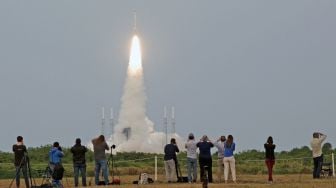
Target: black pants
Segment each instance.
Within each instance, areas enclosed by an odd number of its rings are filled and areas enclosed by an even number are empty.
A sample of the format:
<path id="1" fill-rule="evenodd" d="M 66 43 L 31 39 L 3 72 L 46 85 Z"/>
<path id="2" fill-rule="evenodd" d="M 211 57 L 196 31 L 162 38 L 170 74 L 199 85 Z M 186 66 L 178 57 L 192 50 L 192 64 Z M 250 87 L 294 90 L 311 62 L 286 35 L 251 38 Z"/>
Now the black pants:
<path id="1" fill-rule="evenodd" d="M 177 159 L 174 159 L 176 172 L 177 180 L 178 180 L 180 175 L 179 174 L 179 167 L 180 169 Z"/>
<path id="2" fill-rule="evenodd" d="M 313 174 L 313 178 L 320 178 L 320 175 L 322 167 L 323 159 L 323 155 L 321 155 L 321 156 L 313 158 L 314 164 Z"/>
<path id="3" fill-rule="evenodd" d="M 24 178 L 26 186 L 26 188 L 29 188 L 29 184 L 28 173 L 27 165 L 25 165 L 27 164 L 23 165 L 20 167 L 21 166 L 16 166 L 16 186 L 19 187 L 20 185 L 20 171 L 22 171 Z"/>
<path id="4" fill-rule="evenodd" d="M 201 181 L 204 175 L 204 166 L 208 166 L 208 178 L 209 182 L 213 182 L 212 173 L 212 158 L 204 158 L 200 157 L 199 159 L 200 173 L 200 177 Z"/>

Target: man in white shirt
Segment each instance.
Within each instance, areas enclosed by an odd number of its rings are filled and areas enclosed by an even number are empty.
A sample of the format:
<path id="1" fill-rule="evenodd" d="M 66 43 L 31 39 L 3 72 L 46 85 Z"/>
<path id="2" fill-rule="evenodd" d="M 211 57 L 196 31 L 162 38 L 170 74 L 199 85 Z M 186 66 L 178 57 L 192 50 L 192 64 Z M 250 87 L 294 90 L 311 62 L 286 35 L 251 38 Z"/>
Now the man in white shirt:
<path id="1" fill-rule="evenodd" d="M 322 166 L 323 160 L 322 147 L 322 143 L 326 138 L 327 136 L 323 134 L 318 132 L 314 132 L 313 134 L 313 138 L 311 142 L 311 144 L 313 159 L 314 163 L 313 178 L 320 178 L 320 174 Z"/>
<path id="2" fill-rule="evenodd" d="M 224 172 L 224 164 L 223 160 L 224 156 L 224 143 L 226 140 L 225 136 L 221 136 L 214 144 L 214 145 L 217 149 L 218 154 L 217 165 L 218 165 L 217 172 L 217 177 L 219 182 L 221 182 L 221 177 L 223 176 Z"/>
<path id="3" fill-rule="evenodd" d="M 185 147 L 187 150 L 187 158 L 188 176 L 188 181 L 189 183 L 196 182 L 197 180 L 197 152 L 196 154 L 197 146 L 196 147 L 197 142 L 195 140 L 194 136 L 191 132 L 188 137 L 188 140 L 186 144 L 185 143 Z"/>

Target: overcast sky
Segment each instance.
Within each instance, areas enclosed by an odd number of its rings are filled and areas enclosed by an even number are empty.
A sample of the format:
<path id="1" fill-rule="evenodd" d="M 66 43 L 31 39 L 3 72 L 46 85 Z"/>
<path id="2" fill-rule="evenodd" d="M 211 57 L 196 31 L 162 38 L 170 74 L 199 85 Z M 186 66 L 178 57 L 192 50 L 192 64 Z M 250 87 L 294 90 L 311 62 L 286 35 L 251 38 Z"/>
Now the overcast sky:
<path id="1" fill-rule="evenodd" d="M 272 134 L 278 151 L 309 145 L 313 131 L 320 131 L 328 135 L 327 141 L 335 147 L 336 141 L 336 9 L 336 1 L 332 0 L 230 1 L 200 1 L 188 0 L 160 1 L 156 0 L 148 1 L 88 1 L 84 0 L 62 1 L 19 1 L 5 0 L 0 2 L 0 151 L 10 151 L 18 135 L 23 135 L 26 146 L 41 146 L 57 141 L 64 146 L 72 146 L 76 137 L 82 138 L 83 142 L 87 142 L 101 131 L 100 119 L 102 106 L 111 107 L 118 113 L 126 75 L 130 44 L 133 33 L 133 10 L 137 11 L 137 30 L 143 47 L 143 62 L 147 100 L 147 115 L 155 124 L 156 130 L 162 131 L 163 105 L 176 106 L 176 132 L 185 138 L 192 131 L 199 139 L 204 133 L 214 140 L 221 135 L 233 134 L 238 151 L 253 149 L 262 150 L 267 137 Z"/>

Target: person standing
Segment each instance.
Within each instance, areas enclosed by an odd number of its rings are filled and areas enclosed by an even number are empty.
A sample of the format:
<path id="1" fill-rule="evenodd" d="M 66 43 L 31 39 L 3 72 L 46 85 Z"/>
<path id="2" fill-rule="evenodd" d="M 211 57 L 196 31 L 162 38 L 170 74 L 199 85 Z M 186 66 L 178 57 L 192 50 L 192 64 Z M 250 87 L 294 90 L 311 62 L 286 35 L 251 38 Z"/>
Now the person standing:
<path id="1" fill-rule="evenodd" d="M 49 159 L 50 169 L 52 170 L 52 174 L 53 180 L 52 179 L 53 186 L 58 187 L 62 186 L 60 180 L 62 179 L 64 171 L 64 169 L 62 166 L 62 159 L 64 156 L 64 154 L 61 147 L 60 148 L 59 142 L 55 142 L 54 141 L 53 146 L 49 152 Z"/>
<path id="2" fill-rule="evenodd" d="M 212 165 L 211 148 L 214 147 L 214 144 L 210 141 L 206 135 L 204 135 L 200 141 L 200 142 L 197 143 L 197 147 L 198 147 L 200 152 L 199 155 L 199 156 L 200 176 L 203 182 L 203 178 L 205 173 L 205 166 L 207 166 L 208 174 L 208 179 L 211 184 L 213 182 L 212 173 Z"/>
<path id="3" fill-rule="evenodd" d="M 86 161 L 85 154 L 88 150 L 85 146 L 81 145 L 81 139 L 79 138 L 77 138 L 75 142 L 75 145 L 71 148 L 71 152 L 73 155 L 73 159 L 74 177 L 75 187 L 78 187 L 79 182 L 78 184 L 79 171 L 80 171 L 82 178 L 82 186 L 86 186 Z"/>
<path id="4" fill-rule="evenodd" d="M 223 158 L 224 164 L 224 175 L 225 183 L 227 183 L 228 179 L 229 168 L 231 169 L 231 173 L 232 177 L 234 183 L 236 183 L 236 176 L 235 163 L 235 159 L 233 153 L 235 150 L 235 144 L 233 141 L 233 137 L 232 135 L 228 135 L 227 139 L 224 144 L 224 160 Z"/>
<path id="5" fill-rule="evenodd" d="M 196 152 L 197 148 L 196 144 L 197 144 L 195 140 L 194 136 L 191 132 L 188 137 L 188 140 L 186 144 L 185 143 L 185 147 L 187 150 L 187 165 L 188 177 L 188 181 L 189 183 L 198 181 L 197 180 L 197 154 Z"/>
<path id="6" fill-rule="evenodd" d="M 316 178 L 320 178 L 320 174 L 322 166 L 323 160 L 322 147 L 322 143 L 326 138 L 327 136 L 323 134 L 318 132 L 314 132 L 313 135 L 313 139 L 311 140 L 311 144 L 313 160 L 314 164 L 313 175 L 314 180 Z"/>
<path id="7" fill-rule="evenodd" d="M 169 183 L 177 181 L 177 172 L 176 174 L 177 168 L 177 160 L 176 153 L 179 152 L 179 149 L 176 143 L 176 142 L 175 138 L 171 138 L 170 144 L 167 144 L 164 148 L 164 162 L 165 166 L 166 178 L 168 182 Z"/>
<path id="8" fill-rule="evenodd" d="M 23 143 L 23 138 L 22 136 L 18 136 L 17 139 L 17 143 L 13 145 L 12 149 L 14 153 L 14 163 L 16 171 L 16 186 L 19 187 L 20 187 L 20 175 L 21 171 L 24 177 L 26 188 L 29 188 L 29 182 L 27 170 L 28 161 L 26 154 L 27 156 L 27 149 L 25 145 Z"/>
<path id="9" fill-rule="evenodd" d="M 269 183 L 273 183 L 272 172 L 273 174 L 273 167 L 275 163 L 275 158 L 274 151 L 276 146 L 273 143 L 273 138 L 270 136 L 269 136 L 266 143 L 264 144 L 265 152 L 265 163 L 267 167 L 268 171 L 268 179 Z"/>
<path id="10" fill-rule="evenodd" d="M 219 182 L 221 182 L 221 178 L 224 173 L 224 160 L 223 162 L 224 154 L 224 142 L 226 141 L 226 137 L 224 136 L 220 136 L 220 137 L 214 144 L 214 145 L 217 149 L 218 154 L 217 165 L 217 177 Z"/>
<path id="11" fill-rule="evenodd" d="M 92 139 L 93 148 L 94 152 L 95 166 L 95 184 L 98 185 L 99 183 L 99 177 L 100 169 L 102 169 L 102 171 L 104 178 L 105 185 L 108 185 L 109 182 L 108 177 L 108 169 L 106 157 L 105 150 L 109 150 L 109 147 L 106 142 L 105 139 L 104 135 L 101 135 L 97 138 Z"/>

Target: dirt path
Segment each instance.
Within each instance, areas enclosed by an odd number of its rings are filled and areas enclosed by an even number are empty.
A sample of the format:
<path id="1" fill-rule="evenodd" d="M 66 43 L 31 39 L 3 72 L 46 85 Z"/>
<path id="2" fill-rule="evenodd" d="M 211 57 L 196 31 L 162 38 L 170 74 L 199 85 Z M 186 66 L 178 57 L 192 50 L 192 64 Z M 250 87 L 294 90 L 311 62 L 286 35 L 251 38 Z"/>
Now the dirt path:
<path id="1" fill-rule="evenodd" d="M 336 188 L 336 178 L 325 178 L 317 180 L 312 179 L 310 175 L 297 175 L 278 175 L 274 176 L 274 182 L 271 187 L 284 188 L 291 188 L 295 187 L 302 188 Z M 269 187 L 271 185 L 267 183 L 265 175 L 241 175 L 237 177 L 239 183 L 235 184 L 231 183 L 227 184 L 217 182 L 209 184 L 209 188 L 230 187 L 239 187 L 258 188 Z M 152 184 L 146 185 L 135 185 L 131 183 L 135 180 L 137 180 L 137 176 L 120 176 L 121 183 L 120 188 L 143 187 L 148 187 L 155 188 L 153 187 L 162 188 L 191 188 L 202 187 L 201 183 L 190 184 L 186 183 L 172 183 L 168 184 L 163 181 L 164 180 L 162 176 L 158 177 L 159 180 Z M 73 180 L 72 178 L 64 178 L 63 183 L 64 187 L 69 188 L 74 187 Z M 0 180 L 0 188 L 9 188 L 11 180 Z M 36 184 L 40 186 L 42 179 L 35 179 Z M 88 177 L 88 184 L 91 179 L 91 183 L 93 183 L 93 179 Z M 21 187 L 24 187 L 24 183 L 22 179 L 21 183 Z M 112 185 L 110 186 L 104 186 L 107 187 L 116 187 L 116 185 Z M 15 181 L 13 187 L 11 188 L 15 188 Z M 88 186 L 91 187 L 99 187 L 97 186 Z"/>

